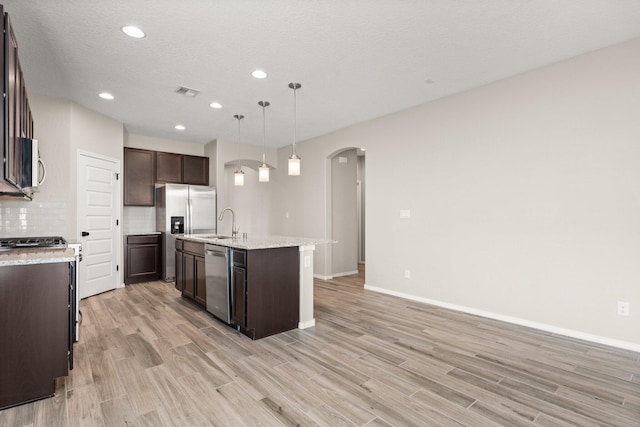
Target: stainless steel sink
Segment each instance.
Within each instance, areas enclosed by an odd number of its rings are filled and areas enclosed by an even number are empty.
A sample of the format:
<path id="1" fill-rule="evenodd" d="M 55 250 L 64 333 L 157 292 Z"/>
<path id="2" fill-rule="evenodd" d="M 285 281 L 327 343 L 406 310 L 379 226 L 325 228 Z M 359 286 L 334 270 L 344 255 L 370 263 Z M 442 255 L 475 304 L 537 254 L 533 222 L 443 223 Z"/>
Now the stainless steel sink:
<path id="1" fill-rule="evenodd" d="M 232 239 L 232 236 L 216 235 L 196 235 L 198 236 L 193 236 L 195 237 L 203 239 Z"/>

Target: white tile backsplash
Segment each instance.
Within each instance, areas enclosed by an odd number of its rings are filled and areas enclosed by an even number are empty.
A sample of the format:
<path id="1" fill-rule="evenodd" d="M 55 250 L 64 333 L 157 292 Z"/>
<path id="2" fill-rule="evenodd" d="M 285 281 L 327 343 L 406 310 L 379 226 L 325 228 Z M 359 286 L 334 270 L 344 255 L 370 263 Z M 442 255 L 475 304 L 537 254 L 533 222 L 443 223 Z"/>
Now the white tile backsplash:
<path id="1" fill-rule="evenodd" d="M 155 207 L 124 206 L 123 221 L 124 234 L 136 234 L 151 233 L 156 231 L 156 224 Z"/>
<path id="2" fill-rule="evenodd" d="M 67 238 L 67 207 L 65 202 L 10 201 L 0 201 L 0 238 L 6 237 L 62 236 Z M 146 207 L 124 206 L 123 221 L 123 234 L 134 234 L 151 233 L 156 231 L 155 214 L 155 207 Z"/>
<path id="3" fill-rule="evenodd" d="M 65 236 L 67 231 L 66 220 L 66 203 L 62 202 L 13 201 L 0 201 L 0 237 L 27 237 L 50 236 Z"/>

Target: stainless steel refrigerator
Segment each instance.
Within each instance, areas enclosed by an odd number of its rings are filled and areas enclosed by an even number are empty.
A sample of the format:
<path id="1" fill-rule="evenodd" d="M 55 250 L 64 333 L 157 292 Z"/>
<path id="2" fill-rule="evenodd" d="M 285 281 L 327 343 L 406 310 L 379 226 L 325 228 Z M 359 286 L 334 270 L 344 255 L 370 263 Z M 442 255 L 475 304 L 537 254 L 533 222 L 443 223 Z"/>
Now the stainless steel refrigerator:
<path id="1" fill-rule="evenodd" d="M 165 184 L 156 188 L 156 230 L 163 233 L 163 279 L 172 282 L 175 278 L 175 234 L 215 234 L 217 225 L 216 216 L 216 190 L 212 187 L 181 184 Z"/>

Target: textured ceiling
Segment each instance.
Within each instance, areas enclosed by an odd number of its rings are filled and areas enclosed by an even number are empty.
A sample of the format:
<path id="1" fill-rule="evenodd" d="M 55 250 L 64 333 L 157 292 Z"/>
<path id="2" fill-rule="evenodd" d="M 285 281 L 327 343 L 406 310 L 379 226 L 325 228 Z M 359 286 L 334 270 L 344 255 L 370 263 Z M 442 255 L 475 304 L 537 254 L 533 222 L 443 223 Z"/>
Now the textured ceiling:
<path id="1" fill-rule="evenodd" d="M 14 24 L 22 67 L 29 91 L 69 99 L 122 122 L 129 133 L 202 143 L 218 138 L 233 141 L 238 138 L 234 114 L 241 113 L 247 117 L 242 123 L 242 143 L 262 145 L 262 110 L 257 104 L 260 99 L 272 102 L 266 113 L 267 144 L 276 147 L 290 144 L 293 137 L 293 91 L 287 87 L 289 82 L 301 82 L 302 88 L 298 92 L 298 137 L 300 141 L 462 91 L 640 36 L 640 0 L 617 0 L 263 0 L 0 0 Z M 132 24 L 141 27 L 148 35 L 139 41 L 125 36 L 119 28 Z M 199 96 L 190 98 L 174 93 L 179 85 L 199 90 Z M 249 74 L 258 68 L 265 70 L 269 77 L 260 81 Z M 102 90 L 114 94 L 116 99 L 108 102 L 96 97 Z M 208 106 L 214 100 L 224 106 L 218 111 Z M 186 131 L 175 131 L 174 124 L 186 125 Z"/>

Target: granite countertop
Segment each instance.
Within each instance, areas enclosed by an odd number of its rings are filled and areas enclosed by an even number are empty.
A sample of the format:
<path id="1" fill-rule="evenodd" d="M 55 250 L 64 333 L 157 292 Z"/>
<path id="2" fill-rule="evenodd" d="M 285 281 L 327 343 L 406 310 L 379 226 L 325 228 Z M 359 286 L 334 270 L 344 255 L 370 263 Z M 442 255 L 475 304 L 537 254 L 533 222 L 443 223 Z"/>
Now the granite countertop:
<path id="1" fill-rule="evenodd" d="M 24 265 L 65 262 L 74 261 L 75 257 L 73 249 L 69 248 L 29 248 L 25 249 L 16 249 L 0 252 L 0 266 Z"/>
<path id="2" fill-rule="evenodd" d="M 176 235 L 177 238 L 198 242 L 208 243 L 228 247 L 247 250 L 302 246 L 335 243 L 335 241 L 321 238 L 293 237 L 291 236 L 248 236 L 245 240 L 241 235 L 234 239 L 228 238 L 217 238 L 210 234 L 194 234 L 188 235 Z"/>

